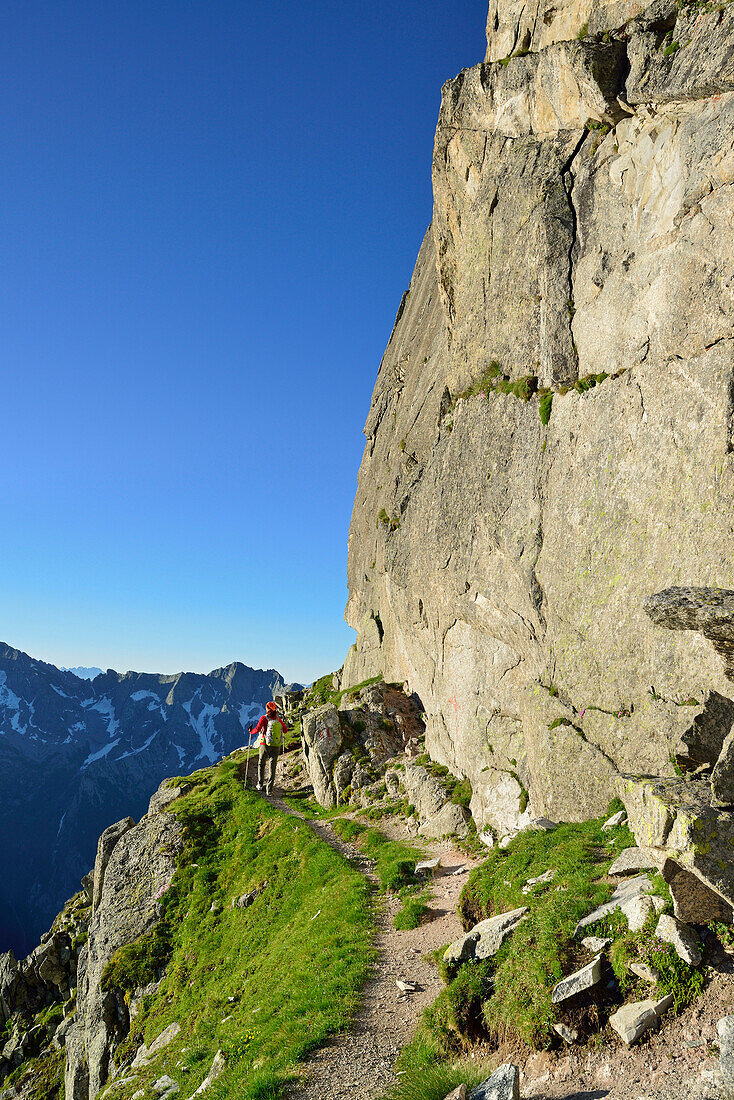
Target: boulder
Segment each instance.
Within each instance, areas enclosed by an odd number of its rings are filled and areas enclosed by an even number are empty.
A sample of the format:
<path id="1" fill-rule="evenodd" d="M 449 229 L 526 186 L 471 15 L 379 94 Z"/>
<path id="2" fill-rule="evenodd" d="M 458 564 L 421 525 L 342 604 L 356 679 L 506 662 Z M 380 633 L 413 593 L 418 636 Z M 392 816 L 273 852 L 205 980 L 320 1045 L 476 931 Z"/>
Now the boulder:
<path id="1" fill-rule="evenodd" d="M 564 978 L 553 987 L 551 999 L 553 1004 L 559 1004 L 590 988 L 598 983 L 602 976 L 602 956 L 598 956 L 580 969 Z"/>
<path id="2" fill-rule="evenodd" d="M 495 955 L 507 936 L 513 932 L 527 913 L 527 906 L 492 917 L 479 923 L 463 936 L 452 943 L 446 950 L 443 957 L 446 963 L 454 965 L 473 959 L 486 959 Z"/>
<path id="3" fill-rule="evenodd" d="M 671 945 L 680 958 L 689 965 L 696 967 L 701 963 L 701 954 L 693 934 L 689 927 L 671 916 L 663 914 L 660 918 L 655 931 L 656 936 L 661 940 Z"/>
<path id="4" fill-rule="evenodd" d="M 444 785 L 439 778 L 434 776 L 424 767 L 406 763 L 402 776 L 403 785 L 410 803 L 415 807 L 420 819 L 419 833 L 424 836 L 438 838 L 447 835 L 455 834 L 461 837 L 468 835 L 468 824 L 469 816 L 464 808 L 450 802 Z"/>
<path id="5" fill-rule="evenodd" d="M 469 1095 L 469 1100 L 520 1100 L 519 1083 L 519 1068 L 511 1064 L 506 1064 L 501 1066 L 487 1079 L 473 1089 Z"/>
<path id="6" fill-rule="evenodd" d="M 609 1018 L 609 1024 L 625 1043 L 629 1045 L 636 1041 L 643 1033 L 651 1027 L 656 1026 L 660 1017 L 673 1005 L 673 996 L 669 995 L 660 1000 L 647 1000 L 642 1002 L 632 1003 L 623 1006 Z"/>
<path id="7" fill-rule="evenodd" d="M 336 803 L 336 793 L 332 779 L 332 769 L 335 761 L 342 751 L 343 739 L 339 714 L 334 704 L 326 704 L 304 714 L 302 722 L 302 741 L 305 762 L 314 791 L 314 796 L 320 805 L 331 809 Z"/>
<path id="8" fill-rule="evenodd" d="M 730 859 L 734 846 L 734 813 L 714 805 L 710 784 L 704 778 L 685 780 L 678 778 L 643 779 L 627 777 L 620 781 L 621 795 L 627 807 L 631 829 L 639 845 L 662 849 L 674 863 L 693 874 L 714 893 L 718 895 L 730 913 L 734 905 L 734 862 Z M 678 883 L 674 883 L 671 877 L 671 891 L 676 898 Z M 681 889 L 692 883 L 680 880 Z"/>
<path id="9" fill-rule="evenodd" d="M 608 872 L 609 876 L 620 876 L 643 870 L 654 869 L 660 869 L 666 857 L 665 853 L 649 847 L 633 847 L 624 849 L 610 867 Z"/>

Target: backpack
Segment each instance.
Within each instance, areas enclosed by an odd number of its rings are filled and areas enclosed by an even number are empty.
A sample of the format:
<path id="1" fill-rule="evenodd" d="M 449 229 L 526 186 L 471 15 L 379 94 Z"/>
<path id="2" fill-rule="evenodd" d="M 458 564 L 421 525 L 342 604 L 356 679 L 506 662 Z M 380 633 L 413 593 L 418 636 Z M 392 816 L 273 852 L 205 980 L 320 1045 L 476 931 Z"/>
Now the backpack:
<path id="1" fill-rule="evenodd" d="M 268 720 L 267 730 L 265 732 L 265 741 L 266 745 L 279 744 L 283 734 L 283 729 L 282 724 L 278 718 Z"/>
<path id="2" fill-rule="evenodd" d="M 259 739 L 259 744 L 267 746 L 278 745 L 283 734 L 283 727 L 281 721 L 277 718 L 267 720 L 267 726 L 262 732 Z"/>

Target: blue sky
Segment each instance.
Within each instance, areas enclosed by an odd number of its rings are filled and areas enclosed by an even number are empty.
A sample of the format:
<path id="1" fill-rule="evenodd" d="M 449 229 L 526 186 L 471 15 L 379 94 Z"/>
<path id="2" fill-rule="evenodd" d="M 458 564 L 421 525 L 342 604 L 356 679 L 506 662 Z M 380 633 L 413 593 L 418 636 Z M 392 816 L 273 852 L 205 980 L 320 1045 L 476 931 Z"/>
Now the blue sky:
<path id="1" fill-rule="evenodd" d="M 0 535 L 0 639 L 52 662 L 154 671 L 208 670 L 236 659 L 304 681 L 339 666 L 354 635 L 344 623 L 347 534 L 370 397 L 380 358 L 431 212 L 430 165 L 441 83 L 484 55 L 485 0 L 394 0 L 390 3 L 145 0 L 25 0 L 7 15 L 0 44 L 2 175 L 0 179 L 0 373 L 2 396 Z"/>

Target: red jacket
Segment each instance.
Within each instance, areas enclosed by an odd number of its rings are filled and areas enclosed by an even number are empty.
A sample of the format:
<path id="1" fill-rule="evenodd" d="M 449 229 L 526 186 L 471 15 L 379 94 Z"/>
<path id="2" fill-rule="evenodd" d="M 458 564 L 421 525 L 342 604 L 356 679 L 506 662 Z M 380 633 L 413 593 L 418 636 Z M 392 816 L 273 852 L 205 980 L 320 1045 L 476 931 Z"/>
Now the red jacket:
<path id="1" fill-rule="evenodd" d="M 254 744 L 261 733 L 262 733 L 267 729 L 268 715 L 264 714 L 260 718 L 258 723 L 250 735 L 250 745 Z M 281 723 L 284 732 L 288 732 L 289 730 L 284 720 L 280 715 L 277 714 L 273 717 Z"/>

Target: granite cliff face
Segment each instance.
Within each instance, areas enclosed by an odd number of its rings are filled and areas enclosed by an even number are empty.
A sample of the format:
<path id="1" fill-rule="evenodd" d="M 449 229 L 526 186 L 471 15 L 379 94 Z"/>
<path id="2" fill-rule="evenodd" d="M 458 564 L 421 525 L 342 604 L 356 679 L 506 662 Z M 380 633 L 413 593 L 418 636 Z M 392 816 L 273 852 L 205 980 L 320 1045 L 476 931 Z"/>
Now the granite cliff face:
<path id="1" fill-rule="evenodd" d="M 713 764 L 732 725 L 734 686 L 704 634 L 666 630 L 644 612 L 645 599 L 675 585 L 734 589 L 734 5 L 596 2 L 522 5 L 491 0 L 487 59 L 444 85 L 433 160 L 434 215 L 382 361 L 365 430 L 367 438 L 350 532 L 348 621 L 359 633 L 342 672 L 346 684 L 380 673 L 418 693 L 426 715 L 426 744 L 432 756 L 471 780 L 476 825 L 502 836 L 536 815 L 577 820 L 601 811 L 626 773 L 675 778 L 706 741 Z"/>

